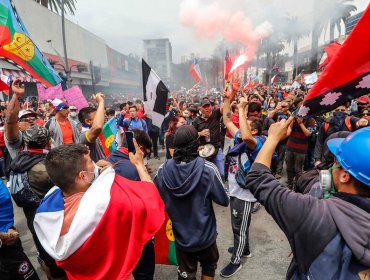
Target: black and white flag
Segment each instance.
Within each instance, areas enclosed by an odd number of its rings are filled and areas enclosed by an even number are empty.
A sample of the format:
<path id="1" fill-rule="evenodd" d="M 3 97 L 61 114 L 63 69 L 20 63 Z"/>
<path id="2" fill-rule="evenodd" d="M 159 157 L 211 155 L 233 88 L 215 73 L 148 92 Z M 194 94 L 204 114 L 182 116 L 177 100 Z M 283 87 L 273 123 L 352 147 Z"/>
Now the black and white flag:
<path id="1" fill-rule="evenodd" d="M 144 99 L 144 103 L 145 113 L 149 115 L 152 120 L 152 122 L 155 126 L 160 127 L 164 119 L 166 112 L 166 105 L 168 97 L 169 90 L 150 66 L 142 59 L 143 86 Z"/>

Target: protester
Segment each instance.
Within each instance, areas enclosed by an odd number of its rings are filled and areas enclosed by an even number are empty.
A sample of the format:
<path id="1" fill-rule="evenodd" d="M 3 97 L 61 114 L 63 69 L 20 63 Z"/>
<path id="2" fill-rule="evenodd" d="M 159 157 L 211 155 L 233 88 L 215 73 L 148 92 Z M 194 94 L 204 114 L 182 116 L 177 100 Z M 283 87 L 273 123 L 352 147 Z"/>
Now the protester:
<path id="1" fill-rule="evenodd" d="M 210 100 L 206 97 L 204 97 L 201 102 L 201 106 L 200 110 L 202 115 L 197 117 L 193 122 L 193 126 L 198 132 L 199 139 L 202 146 L 203 145 L 210 144 L 214 146 L 215 150 L 215 154 L 211 156 L 209 160 L 216 165 L 223 179 L 225 178 L 224 163 L 224 156 L 221 149 L 221 134 L 220 130 L 222 113 L 222 109 L 213 110 Z"/>
<path id="2" fill-rule="evenodd" d="M 65 144 L 78 143 L 79 139 L 79 134 L 76 123 L 72 120 L 68 118 L 69 112 L 69 107 L 66 103 L 61 100 L 56 98 L 52 102 L 52 104 L 56 113 L 55 117 L 53 117 L 46 123 L 45 127 L 49 130 L 52 140 L 52 148 Z"/>
<path id="3" fill-rule="evenodd" d="M 129 111 L 130 117 L 124 119 L 122 115 L 122 113 L 118 120 L 118 125 L 122 127 L 124 129 L 129 131 L 133 129 L 139 129 L 144 131 L 148 134 L 148 130 L 146 122 L 142 119 L 143 118 L 138 117 L 138 110 L 136 106 L 135 105 L 131 105 L 130 107 L 129 105 Z"/>
<path id="4" fill-rule="evenodd" d="M 174 136 L 176 132 L 177 129 L 185 124 L 186 120 L 185 121 L 185 117 L 179 116 L 181 117 L 173 117 L 169 124 L 169 126 L 167 132 L 165 136 L 166 154 L 166 159 L 171 159 L 173 156 L 175 148 L 174 141 Z"/>
<path id="5" fill-rule="evenodd" d="M 143 161 L 143 153 L 135 142 L 136 155 L 130 154 L 130 159 L 140 175 L 141 182 L 131 181 L 117 175 L 111 167 L 106 166 L 103 171 L 91 160 L 88 148 L 81 144 L 62 145 L 51 150 L 46 157 L 45 166 L 50 178 L 56 186 L 48 192 L 37 211 L 34 224 L 37 235 L 43 247 L 57 262 L 58 266 L 65 270 L 69 280 L 78 279 L 124 279 L 128 278 L 138 263 L 144 246 L 160 228 L 164 220 L 164 210 L 163 203 L 145 168 Z"/>
<path id="6" fill-rule="evenodd" d="M 362 127 L 368 126 L 368 120 L 363 118 L 362 119 L 352 116 L 347 115 L 347 108 L 343 105 L 336 107 L 336 109 L 332 111 L 332 115 L 327 121 L 323 123 L 319 129 L 314 152 L 315 163 L 315 167 L 320 167 L 320 164 L 324 161 L 322 152 L 323 150 L 325 140 L 333 133 L 340 131 L 348 131 L 352 132 Z"/>
<path id="7" fill-rule="evenodd" d="M 345 139 L 333 139 L 328 142 L 328 146 L 336 158 L 332 171 L 331 180 L 335 188 L 330 199 L 321 199 L 308 195 L 304 195 L 292 192 L 281 185 L 271 173 L 270 167 L 272 155 L 278 143 L 289 135 L 293 118 L 271 125 L 267 140 L 258 155 L 249 173 L 246 186 L 265 207 L 288 238 L 294 256 L 287 273 L 286 279 L 316 278 L 321 279 L 356 279 L 360 273 L 364 273 L 370 265 L 368 237 L 370 233 L 366 225 L 370 222 L 370 211 L 368 204 L 370 181 L 367 167 L 360 163 L 367 161 L 368 153 L 363 149 L 370 147 L 368 141 L 370 134 L 370 129 L 361 129 Z"/>
<path id="8" fill-rule="evenodd" d="M 234 97 L 240 86 L 238 81 L 233 84 L 233 93 L 225 93 L 224 98 L 224 106 L 223 119 L 226 126 L 237 142 L 234 148 L 229 151 L 227 155 L 231 158 L 227 169 L 230 200 L 230 210 L 234 244 L 228 249 L 232 255 L 230 263 L 221 270 L 221 276 L 226 277 L 231 277 L 242 268 L 241 261 L 242 257 L 252 258 L 249 243 L 249 228 L 251 221 L 251 216 L 253 205 L 257 201 L 250 191 L 244 188 L 237 179 L 240 168 L 246 176 L 265 139 L 259 136 L 262 131 L 262 122 L 258 119 L 252 116 L 253 120 L 247 120 L 247 114 L 246 110 L 248 105 L 248 99 L 244 97 L 239 100 L 238 109 L 239 107 L 239 118 L 240 130 L 232 121 L 229 116 L 230 109 L 230 105 Z"/>
<path id="9" fill-rule="evenodd" d="M 78 116 L 79 120 L 82 125 L 82 131 L 79 137 L 79 143 L 88 145 L 90 151 L 90 155 L 94 162 L 96 162 L 106 157 L 100 139 L 98 138 L 102 131 L 104 124 L 104 94 L 99 93 L 94 96 L 94 100 L 99 104 L 97 109 L 90 107 L 86 107 L 81 109 Z"/>
<path id="10" fill-rule="evenodd" d="M 6 111 L 5 132 L 5 143 L 10 155 L 13 160 L 22 148 L 23 144 L 22 137 L 22 132 L 35 123 L 36 118 L 37 114 L 31 110 L 24 110 L 20 111 L 20 105 L 19 101 L 23 96 L 25 92 L 24 90 L 24 86 L 18 78 L 12 84 L 13 95 L 9 103 L 7 113 Z"/>
<path id="11" fill-rule="evenodd" d="M 160 193 L 171 221 L 176 245 L 176 253 L 178 264 L 178 278 L 192 280 L 196 279 L 197 265 L 199 261 L 202 268 L 202 279 L 214 279 L 215 272 L 219 256 L 216 240 L 217 236 L 215 214 L 212 205 L 212 201 L 223 206 L 227 206 L 229 202 L 228 196 L 224 190 L 223 182 L 215 165 L 198 156 L 198 152 L 199 144 L 197 131 L 191 126 L 186 125 L 177 129 L 174 139 L 175 148 L 174 157 L 166 161 L 159 169 L 154 181 Z"/>
<path id="12" fill-rule="evenodd" d="M 14 228 L 14 218 L 12 201 L 8 190 L 4 183 L 0 180 L 0 206 L 1 204 L 0 218 L 0 278 L 8 280 L 40 280 L 35 270 L 30 261 L 24 252 L 22 246 L 18 231 Z"/>
<path id="13" fill-rule="evenodd" d="M 47 254 L 37 238 L 34 228 L 33 223 L 36 211 L 42 199 L 45 195 L 53 186 L 49 179 L 48 175 L 46 171 L 44 162 L 46 155 L 51 145 L 49 132 L 46 128 L 37 125 L 33 125 L 23 132 L 23 140 L 26 150 L 19 153 L 12 162 L 10 168 L 10 187 L 13 198 L 19 207 L 22 207 L 27 221 L 27 225 L 32 235 L 39 254 L 39 258 L 43 264 L 43 268 L 49 279 L 65 279 L 66 274 L 63 270 L 57 267 L 55 261 Z"/>
<path id="14" fill-rule="evenodd" d="M 148 133 L 152 142 L 154 158 L 158 160 L 160 160 L 160 158 L 158 152 L 158 142 L 159 138 L 160 128 L 153 124 L 152 119 L 146 115 L 145 120 L 147 124 L 148 129 Z"/>
<path id="15" fill-rule="evenodd" d="M 287 187 L 291 189 L 295 189 L 295 185 L 299 178 L 303 172 L 304 162 L 307 155 L 308 147 L 308 141 L 312 130 L 315 123 L 314 118 L 307 117 L 304 119 L 300 117 L 296 117 L 294 121 L 292 127 L 292 132 L 287 139 L 285 159 L 286 164 L 287 178 Z M 303 99 L 298 99 L 295 105 L 299 109 L 303 103 Z"/>

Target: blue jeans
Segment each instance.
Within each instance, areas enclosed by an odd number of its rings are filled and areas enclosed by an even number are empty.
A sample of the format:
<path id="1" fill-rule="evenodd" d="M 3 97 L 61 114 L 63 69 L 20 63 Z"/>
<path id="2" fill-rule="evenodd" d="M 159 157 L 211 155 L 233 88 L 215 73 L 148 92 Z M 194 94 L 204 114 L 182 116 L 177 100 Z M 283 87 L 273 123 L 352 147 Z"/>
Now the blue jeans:
<path id="1" fill-rule="evenodd" d="M 217 169 L 218 169 L 222 179 L 224 180 L 225 176 L 224 159 L 224 154 L 223 154 L 221 149 L 219 149 L 216 155 L 211 158 L 210 161 L 216 165 Z"/>

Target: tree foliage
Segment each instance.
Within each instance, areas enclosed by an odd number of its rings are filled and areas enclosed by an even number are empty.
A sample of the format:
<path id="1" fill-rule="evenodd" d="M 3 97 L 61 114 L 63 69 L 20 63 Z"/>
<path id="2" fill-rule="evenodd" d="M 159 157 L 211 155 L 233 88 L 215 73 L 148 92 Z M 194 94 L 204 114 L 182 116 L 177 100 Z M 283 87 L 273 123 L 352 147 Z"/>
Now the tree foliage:
<path id="1" fill-rule="evenodd" d="M 34 1 L 47 8 L 58 13 L 60 13 L 62 9 L 62 0 L 34 0 Z M 75 5 L 77 0 L 66 0 L 64 1 L 65 9 L 66 11 L 72 14 L 74 14 L 74 13 L 76 9 Z"/>

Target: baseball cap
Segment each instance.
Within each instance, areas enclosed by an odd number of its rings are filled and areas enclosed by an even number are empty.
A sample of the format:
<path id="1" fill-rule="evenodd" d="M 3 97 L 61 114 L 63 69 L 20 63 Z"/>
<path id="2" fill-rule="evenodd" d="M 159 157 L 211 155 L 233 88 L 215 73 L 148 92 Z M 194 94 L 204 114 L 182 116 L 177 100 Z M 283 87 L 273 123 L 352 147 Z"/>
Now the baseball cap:
<path id="1" fill-rule="evenodd" d="M 53 105 L 53 106 L 56 112 L 58 112 L 65 108 L 68 108 L 69 106 L 61 100 L 57 98 L 55 99 L 50 103 Z"/>
<path id="2" fill-rule="evenodd" d="M 362 96 L 357 99 L 358 103 L 365 104 L 370 103 L 370 98 L 366 95 L 364 95 Z"/>
<path id="3" fill-rule="evenodd" d="M 203 98 L 201 102 L 201 107 L 202 107 L 206 105 L 211 105 L 211 103 L 209 99 L 210 98 L 205 97 L 207 98 Z"/>
<path id="4" fill-rule="evenodd" d="M 18 118 L 18 119 L 22 119 L 21 118 L 26 116 L 33 117 L 37 117 L 37 113 L 31 109 L 25 109 L 27 110 L 23 110 L 19 111 Z"/>

